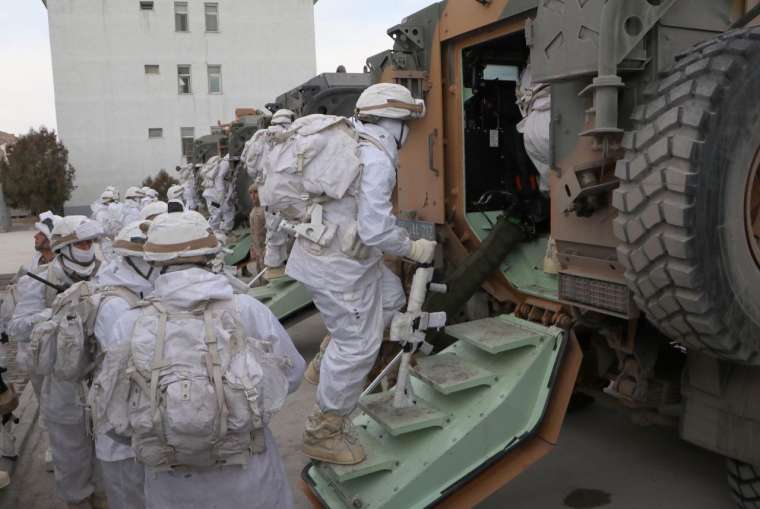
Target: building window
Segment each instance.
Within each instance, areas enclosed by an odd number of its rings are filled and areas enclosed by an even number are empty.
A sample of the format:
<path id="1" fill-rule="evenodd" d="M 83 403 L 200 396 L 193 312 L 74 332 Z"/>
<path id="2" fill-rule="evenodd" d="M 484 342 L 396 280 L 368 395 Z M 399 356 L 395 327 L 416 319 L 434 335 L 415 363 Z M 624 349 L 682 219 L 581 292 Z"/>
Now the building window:
<path id="1" fill-rule="evenodd" d="M 208 65 L 208 84 L 209 94 L 222 94 L 222 86 L 221 65 Z"/>
<path id="2" fill-rule="evenodd" d="M 181 139 L 182 155 L 188 158 L 188 159 L 192 158 L 194 138 L 194 127 L 181 127 Z"/>
<path id="3" fill-rule="evenodd" d="M 206 32 L 219 32 L 219 10 L 218 3 L 205 3 L 205 18 Z"/>
<path id="4" fill-rule="evenodd" d="M 152 1 L 140 1 L 139 4 L 141 10 L 153 10 L 154 8 L 154 2 Z"/>
<path id="5" fill-rule="evenodd" d="M 155 139 L 162 138 L 163 136 L 163 129 L 161 128 L 149 128 L 148 131 L 148 137 L 151 139 Z"/>
<path id="6" fill-rule="evenodd" d="M 188 2 L 174 2 L 175 18 L 175 32 L 189 32 Z"/>
<path id="7" fill-rule="evenodd" d="M 160 71 L 159 65 L 151 64 L 147 64 L 144 66 L 145 72 L 145 74 L 159 74 L 159 69 Z"/>
<path id="8" fill-rule="evenodd" d="M 192 94 L 191 77 L 191 65 L 179 65 L 178 68 L 178 94 Z"/>

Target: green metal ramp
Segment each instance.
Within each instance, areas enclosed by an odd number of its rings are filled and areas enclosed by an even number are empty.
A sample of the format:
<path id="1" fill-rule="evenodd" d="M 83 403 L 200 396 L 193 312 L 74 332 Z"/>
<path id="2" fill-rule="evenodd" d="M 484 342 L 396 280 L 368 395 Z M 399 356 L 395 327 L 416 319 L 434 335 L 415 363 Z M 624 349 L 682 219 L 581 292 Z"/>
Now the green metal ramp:
<path id="1" fill-rule="evenodd" d="M 272 280 L 268 285 L 262 287 L 252 288 L 249 292 L 250 295 L 269 307 L 272 312 L 279 320 L 283 320 L 312 304 L 312 295 L 301 283 L 289 277 L 286 276 Z"/>
<path id="2" fill-rule="evenodd" d="M 327 508 L 368 509 L 425 508 L 441 500 L 450 490 L 525 441 L 540 425 L 549 401 L 556 372 L 561 362 L 566 342 L 564 331 L 554 327 L 548 328 L 507 315 L 447 327 L 447 334 L 460 339 L 441 353 L 425 358 L 420 356 L 411 382 L 419 407 L 397 411 L 388 403 L 392 393 L 373 394 L 363 399 L 354 423 L 369 456 L 366 461 L 356 466 L 338 466 L 315 462 L 304 469 L 304 480 L 312 494 Z"/>

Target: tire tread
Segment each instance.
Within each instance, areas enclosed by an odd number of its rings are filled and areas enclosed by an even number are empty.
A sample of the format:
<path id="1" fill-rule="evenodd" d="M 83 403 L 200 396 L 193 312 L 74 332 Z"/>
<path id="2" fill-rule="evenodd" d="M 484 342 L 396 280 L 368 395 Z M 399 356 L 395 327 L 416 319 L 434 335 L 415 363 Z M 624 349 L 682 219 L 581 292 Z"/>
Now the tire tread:
<path id="1" fill-rule="evenodd" d="M 730 333 L 730 328 L 705 290 L 705 279 L 701 274 L 701 260 L 697 259 L 694 228 L 696 217 L 695 209 L 696 181 L 700 172 L 702 148 L 709 134 L 710 122 L 734 76 L 747 67 L 749 57 L 760 52 L 760 28 L 729 32 L 679 55 L 676 64 L 656 82 L 646 86 L 643 92 L 645 103 L 636 107 L 632 116 L 635 128 L 624 136 L 625 155 L 617 164 L 615 173 L 622 183 L 613 194 L 612 204 L 619 211 L 613 229 L 619 241 L 618 257 L 626 272 L 625 276 L 637 304 L 653 323 L 672 338 L 693 349 L 732 361 L 747 362 L 760 353 L 743 342 L 741 337 Z M 760 476 L 753 468 L 752 479 Z"/>

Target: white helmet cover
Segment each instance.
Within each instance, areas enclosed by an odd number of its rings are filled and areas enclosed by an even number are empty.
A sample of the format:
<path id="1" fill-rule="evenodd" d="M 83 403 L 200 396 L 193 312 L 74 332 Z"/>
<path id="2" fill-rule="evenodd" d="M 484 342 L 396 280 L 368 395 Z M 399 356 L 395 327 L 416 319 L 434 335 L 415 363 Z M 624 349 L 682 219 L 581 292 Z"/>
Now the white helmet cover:
<path id="1" fill-rule="evenodd" d="M 357 101 L 356 108 L 356 114 L 360 119 L 377 118 L 386 118 L 400 120 L 409 120 L 423 118 L 426 112 L 425 103 L 423 99 L 415 99 L 407 88 L 399 84 L 381 83 L 369 87 L 363 92 Z"/>
<path id="2" fill-rule="evenodd" d="M 118 201 L 118 193 L 111 189 L 107 189 L 101 194 L 100 199 L 101 203 L 105 203 L 104 204 L 113 202 Z"/>
<path id="3" fill-rule="evenodd" d="M 53 214 L 50 210 L 42 213 L 39 217 L 39 221 L 35 223 L 35 229 L 39 232 L 46 236 L 48 240 L 51 240 L 55 224 L 62 219 L 60 216 Z"/>
<path id="4" fill-rule="evenodd" d="M 158 199 L 159 195 L 158 191 L 152 188 L 145 186 L 146 187 L 142 187 L 142 192 L 144 197 L 150 197 L 154 199 Z"/>
<path id="5" fill-rule="evenodd" d="M 115 238 L 112 246 L 114 251 L 121 256 L 126 257 L 134 256 L 143 257 L 144 244 L 147 242 L 147 232 L 150 226 L 150 221 L 137 221 L 129 224 L 122 229 Z"/>
<path id="6" fill-rule="evenodd" d="M 293 111 L 286 109 L 280 109 L 274 113 L 270 122 L 271 125 L 287 125 L 292 124 L 296 117 L 295 113 Z"/>
<path id="7" fill-rule="evenodd" d="M 144 255 L 146 260 L 162 264 L 175 264 L 188 262 L 190 258 L 206 258 L 217 254 L 221 249 L 221 245 L 207 221 L 201 214 L 194 211 L 185 211 L 185 212 L 161 215 L 152 222 L 148 234 L 148 239 L 144 247 Z"/>
<path id="8" fill-rule="evenodd" d="M 127 188 L 124 197 L 126 199 L 141 199 L 144 195 L 142 188 L 134 186 Z"/>
<path id="9" fill-rule="evenodd" d="M 168 212 L 168 206 L 166 202 L 160 201 L 156 201 L 147 205 L 141 210 L 140 215 L 140 220 L 153 220 L 157 216 Z"/>
<path id="10" fill-rule="evenodd" d="M 103 192 L 110 191 L 114 197 L 114 198 L 117 202 L 120 198 L 120 194 L 118 189 L 114 186 L 107 186 Z"/>
<path id="11" fill-rule="evenodd" d="M 184 192 L 184 188 L 180 185 L 172 185 L 167 192 L 167 196 L 168 200 L 181 200 Z"/>
<path id="12" fill-rule="evenodd" d="M 52 249 L 57 252 L 63 248 L 74 243 L 89 240 L 96 240 L 104 234 L 102 227 L 99 223 L 84 216 L 67 216 L 56 222 L 52 232 Z"/>

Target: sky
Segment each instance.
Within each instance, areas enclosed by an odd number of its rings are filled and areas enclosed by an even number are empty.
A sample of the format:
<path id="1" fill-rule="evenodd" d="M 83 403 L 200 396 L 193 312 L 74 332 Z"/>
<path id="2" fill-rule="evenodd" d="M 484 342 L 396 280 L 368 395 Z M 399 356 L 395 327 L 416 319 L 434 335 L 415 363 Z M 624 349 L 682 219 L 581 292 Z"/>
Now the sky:
<path id="1" fill-rule="evenodd" d="M 0 0 L 0 131 L 23 134 L 33 127 L 45 126 L 55 128 L 56 124 L 51 64 L 46 10 L 40 0 Z M 393 43 L 386 33 L 387 29 L 397 24 L 406 16 L 430 4 L 435 0 L 319 0 L 315 8 L 315 19 L 318 73 L 333 72 L 340 65 L 345 65 L 349 72 L 361 72 L 366 58 L 391 47 Z"/>

